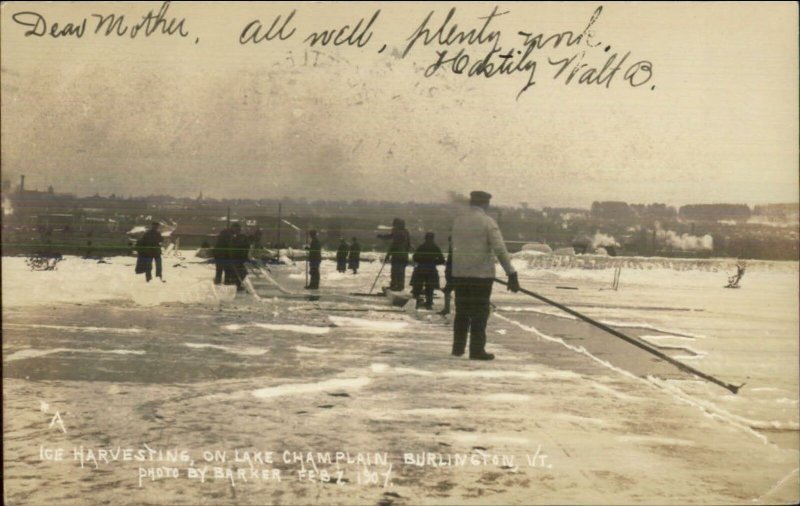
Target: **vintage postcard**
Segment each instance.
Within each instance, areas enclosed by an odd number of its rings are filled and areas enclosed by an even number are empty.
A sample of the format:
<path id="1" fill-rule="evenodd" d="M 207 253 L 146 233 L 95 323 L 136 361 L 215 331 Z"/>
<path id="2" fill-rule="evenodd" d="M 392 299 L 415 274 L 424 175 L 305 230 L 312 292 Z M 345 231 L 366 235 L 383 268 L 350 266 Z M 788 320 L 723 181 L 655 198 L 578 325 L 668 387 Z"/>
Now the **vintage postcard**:
<path id="1" fill-rule="evenodd" d="M 800 498 L 799 348 L 798 13 L 797 3 L 495 2 L 2 2 L 1 57 L 3 499 L 5 504 L 293 505 L 534 504 L 796 504 Z"/>

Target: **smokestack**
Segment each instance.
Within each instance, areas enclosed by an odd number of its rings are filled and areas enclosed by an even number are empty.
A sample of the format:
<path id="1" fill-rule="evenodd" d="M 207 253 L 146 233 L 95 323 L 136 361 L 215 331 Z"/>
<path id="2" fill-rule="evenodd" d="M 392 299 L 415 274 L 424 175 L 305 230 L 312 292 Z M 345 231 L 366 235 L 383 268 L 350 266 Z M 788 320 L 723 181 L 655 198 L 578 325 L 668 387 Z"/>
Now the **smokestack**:
<path id="1" fill-rule="evenodd" d="M 19 191 L 21 194 L 24 190 L 25 175 L 21 175 L 20 178 L 20 182 Z"/>

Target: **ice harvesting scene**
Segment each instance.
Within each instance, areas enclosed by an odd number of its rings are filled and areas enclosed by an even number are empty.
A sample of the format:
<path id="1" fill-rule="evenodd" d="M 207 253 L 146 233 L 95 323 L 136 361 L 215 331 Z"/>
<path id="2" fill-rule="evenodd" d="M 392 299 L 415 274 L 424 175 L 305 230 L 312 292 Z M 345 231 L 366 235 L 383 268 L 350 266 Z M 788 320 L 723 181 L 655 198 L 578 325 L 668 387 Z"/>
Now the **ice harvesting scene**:
<path id="1" fill-rule="evenodd" d="M 798 10 L 794 5 L 591 3 L 271 3 L 163 2 L 71 3 L 15 2 L 2 5 L 2 304 L 3 504 L 173 505 L 796 504 L 800 499 L 800 199 L 798 192 Z"/>

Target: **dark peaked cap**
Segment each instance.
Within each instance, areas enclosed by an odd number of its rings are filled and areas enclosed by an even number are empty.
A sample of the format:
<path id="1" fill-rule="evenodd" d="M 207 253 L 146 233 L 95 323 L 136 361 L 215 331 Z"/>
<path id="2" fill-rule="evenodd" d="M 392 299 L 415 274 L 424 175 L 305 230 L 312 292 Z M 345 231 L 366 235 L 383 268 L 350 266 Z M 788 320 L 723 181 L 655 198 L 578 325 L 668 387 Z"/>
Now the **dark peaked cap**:
<path id="1" fill-rule="evenodd" d="M 489 202 L 492 197 L 492 195 L 486 192 L 482 191 L 472 191 L 470 194 L 470 203 L 477 205 L 485 204 L 489 203 Z"/>

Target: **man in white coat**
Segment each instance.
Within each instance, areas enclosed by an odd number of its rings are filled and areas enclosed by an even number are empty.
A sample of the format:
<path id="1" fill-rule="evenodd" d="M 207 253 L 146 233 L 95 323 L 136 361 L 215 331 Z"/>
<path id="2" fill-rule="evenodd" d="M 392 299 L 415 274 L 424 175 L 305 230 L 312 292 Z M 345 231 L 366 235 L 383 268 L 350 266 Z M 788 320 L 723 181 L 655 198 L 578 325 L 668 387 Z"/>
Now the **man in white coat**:
<path id="1" fill-rule="evenodd" d="M 498 259 L 508 278 L 508 289 L 516 293 L 519 289 L 517 274 L 512 266 L 502 235 L 496 221 L 486 214 L 491 197 L 489 193 L 474 190 L 470 195 L 470 206 L 468 211 L 455 219 L 452 230 L 452 271 L 455 299 L 454 338 L 452 352 L 453 356 L 460 356 L 464 354 L 469 334 L 469 358 L 473 360 L 492 360 L 495 355 L 485 352 L 487 323 L 490 312 L 490 299 L 495 273 L 495 258 Z"/>

